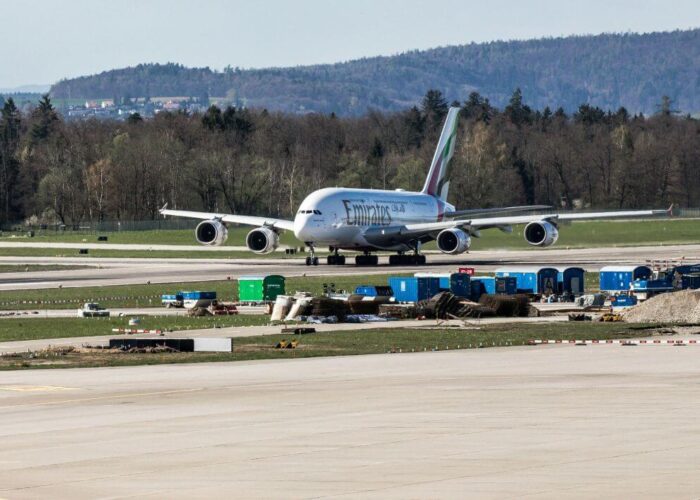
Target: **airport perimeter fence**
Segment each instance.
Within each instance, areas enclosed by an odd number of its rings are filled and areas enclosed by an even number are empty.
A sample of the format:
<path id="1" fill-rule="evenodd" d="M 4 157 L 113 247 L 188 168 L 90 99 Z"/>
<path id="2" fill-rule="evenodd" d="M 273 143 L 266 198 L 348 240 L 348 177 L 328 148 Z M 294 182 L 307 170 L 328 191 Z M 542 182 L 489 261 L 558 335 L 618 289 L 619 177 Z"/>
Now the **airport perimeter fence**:
<path id="1" fill-rule="evenodd" d="M 3 234 L 15 234 L 50 235 L 63 234 L 92 235 L 107 234 L 125 231 L 181 230 L 193 230 L 199 221 L 191 219 L 182 219 L 170 218 L 168 219 L 137 221 L 121 221 L 83 222 L 79 224 L 29 224 L 23 223 L 3 224 L 0 228 Z"/>
<path id="2" fill-rule="evenodd" d="M 181 230 L 194 230 L 199 221 L 191 219 L 177 218 L 135 221 L 120 221 L 84 222 L 77 224 L 28 224 L 21 222 L 4 224 L 0 225 L 0 232 L 5 235 L 11 234 L 24 235 L 30 234 L 35 235 L 75 234 L 92 235 L 107 234 L 125 231 Z M 674 217 L 681 218 L 700 218 L 700 208 L 681 208 L 674 210 Z M 552 211 L 535 212 L 531 214 L 548 214 Z M 559 213 L 567 213 L 567 211 L 559 211 Z M 584 213 L 579 210 L 574 213 Z"/>

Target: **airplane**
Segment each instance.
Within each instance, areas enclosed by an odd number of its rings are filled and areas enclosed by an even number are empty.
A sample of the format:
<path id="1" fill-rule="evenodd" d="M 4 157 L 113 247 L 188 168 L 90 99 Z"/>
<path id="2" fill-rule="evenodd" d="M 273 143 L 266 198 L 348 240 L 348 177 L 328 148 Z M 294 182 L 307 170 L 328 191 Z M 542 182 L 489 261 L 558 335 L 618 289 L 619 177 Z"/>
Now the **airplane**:
<path id="1" fill-rule="evenodd" d="M 228 236 L 227 224 L 241 224 L 255 227 L 246 235 L 246 246 L 255 254 L 267 254 L 277 249 L 281 231 L 290 231 L 310 249 L 305 265 L 318 265 L 315 248 L 328 246 L 331 253 L 326 257 L 329 265 L 345 265 L 345 257 L 339 250 L 362 252 L 354 258 L 357 265 L 378 265 L 378 256 L 371 252 L 384 251 L 397 252 L 389 257 L 390 265 L 423 265 L 427 259 L 420 252 L 421 244 L 435 240 L 439 250 L 446 254 L 456 255 L 469 251 L 473 237 L 479 237 L 481 230 L 495 228 L 511 233 L 513 224 L 525 224 L 524 237 L 528 244 L 538 247 L 548 247 L 557 242 L 560 224 L 576 220 L 587 220 L 641 217 L 669 214 L 670 210 L 613 211 L 590 213 L 551 213 L 540 215 L 521 213 L 552 208 L 543 205 L 461 210 L 447 202 L 450 179 L 450 161 L 453 156 L 460 108 L 452 107 L 448 112 L 423 188 L 420 192 L 410 192 L 402 189 L 388 190 L 346 188 L 325 188 L 314 191 L 302 201 L 293 220 L 265 217 L 201 212 L 169 209 L 165 205 L 160 211 L 161 215 L 192 218 L 202 220 L 195 228 L 195 239 L 202 245 L 223 245 Z"/>

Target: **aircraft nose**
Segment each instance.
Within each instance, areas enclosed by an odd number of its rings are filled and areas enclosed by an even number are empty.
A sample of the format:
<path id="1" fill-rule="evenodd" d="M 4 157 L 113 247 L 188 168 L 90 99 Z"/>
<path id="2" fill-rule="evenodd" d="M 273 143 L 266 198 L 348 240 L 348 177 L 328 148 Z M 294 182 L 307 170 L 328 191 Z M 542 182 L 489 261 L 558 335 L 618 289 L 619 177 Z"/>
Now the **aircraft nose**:
<path id="1" fill-rule="evenodd" d="M 309 217 L 297 216 L 294 222 L 294 233 L 296 238 L 301 241 L 309 241 L 308 236 L 309 236 L 310 222 Z"/>

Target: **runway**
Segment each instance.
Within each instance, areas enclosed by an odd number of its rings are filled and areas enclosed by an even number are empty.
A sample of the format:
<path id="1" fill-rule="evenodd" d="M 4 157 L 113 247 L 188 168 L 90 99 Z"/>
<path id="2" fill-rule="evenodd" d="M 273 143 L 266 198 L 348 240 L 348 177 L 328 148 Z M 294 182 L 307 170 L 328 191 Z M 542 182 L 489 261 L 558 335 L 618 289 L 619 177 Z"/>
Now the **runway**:
<path id="1" fill-rule="evenodd" d="M 200 259 L 58 257 L 0 257 L 0 264 L 40 264 L 93 266 L 86 269 L 8 273 L 0 273 L 0 290 L 97 286 L 220 280 L 254 274 L 281 274 L 286 276 L 356 274 L 382 274 L 396 272 L 411 272 L 419 270 L 438 271 L 452 271 L 461 266 L 475 267 L 478 272 L 488 272 L 504 265 L 578 265 L 594 272 L 606 264 L 643 264 L 649 260 L 670 260 L 684 258 L 689 261 L 700 262 L 700 245 L 651 246 L 574 249 L 561 248 L 520 250 L 476 251 L 457 256 L 438 254 L 428 254 L 428 266 L 388 266 L 387 257 L 382 257 L 379 266 L 359 268 L 353 265 L 339 266 L 306 266 L 302 258 Z"/>
<path id="2" fill-rule="evenodd" d="M 235 497 L 448 498 L 480 497 L 588 498 L 595 496 L 634 498 L 697 497 L 700 487 L 697 465 L 700 461 L 700 351 L 694 348 L 596 346 L 586 347 L 553 346 L 216 364 L 3 372 L 0 387 L 0 436 L 4 445 L 0 465 L 0 498 L 78 498 L 144 496 L 175 498 Z"/>

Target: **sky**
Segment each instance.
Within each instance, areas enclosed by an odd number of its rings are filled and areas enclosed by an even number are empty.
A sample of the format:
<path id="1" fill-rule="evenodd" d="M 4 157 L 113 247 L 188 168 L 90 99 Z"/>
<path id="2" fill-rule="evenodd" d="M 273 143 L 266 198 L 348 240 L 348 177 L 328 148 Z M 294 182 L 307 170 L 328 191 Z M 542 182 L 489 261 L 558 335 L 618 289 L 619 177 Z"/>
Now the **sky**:
<path id="1" fill-rule="evenodd" d="M 476 42 L 611 32 L 647 32 L 700 27 L 700 0 L 431 0 L 229 0 L 0 0 L 0 90 L 33 84 L 50 84 L 59 80 L 149 62 L 175 62 L 190 66 L 222 69 L 226 66 L 253 68 L 338 62 L 368 56 L 394 54 L 409 50 Z"/>

